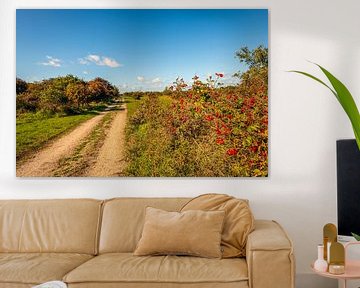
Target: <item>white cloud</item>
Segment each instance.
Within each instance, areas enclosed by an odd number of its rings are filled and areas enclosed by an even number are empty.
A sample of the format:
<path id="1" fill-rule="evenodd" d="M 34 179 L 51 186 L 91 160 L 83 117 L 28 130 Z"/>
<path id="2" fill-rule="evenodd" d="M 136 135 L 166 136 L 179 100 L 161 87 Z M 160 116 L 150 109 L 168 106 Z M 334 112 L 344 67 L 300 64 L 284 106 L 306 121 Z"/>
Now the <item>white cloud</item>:
<path id="1" fill-rule="evenodd" d="M 47 59 L 46 62 L 41 62 L 40 64 L 45 66 L 60 67 L 61 67 L 61 62 L 63 62 L 59 59 L 55 58 L 51 56 L 46 56 Z"/>
<path id="2" fill-rule="evenodd" d="M 83 74 L 88 75 L 90 73 L 87 71 L 83 71 Z"/>
<path id="3" fill-rule="evenodd" d="M 79 58 L 78 61 L 79 63 L 83 65 L 87 65 L 90 64 L 87 60 L 83 58 Z"/>
<path id="4" fill-rule="evenodd" d="M 122 87 L 125 91 L 162 91 L 165 87 L 164 83 L 168 80 L 166 78 L 156 77 L 154 76 L 150 78 L 144 76 L 138 75 L 140 76 L 136 76 L 136 80 L 132 83 Z"/>
<path id="5" fill-rule="evenodd" d="M 156 78 L 154 78 L 151 82 L 155 84 L 156 83 L 162 83 L 162 80 L 158 77 Z"/>
<path id="6" fill-rule="evenodd" d="M 98 63 L 99 61 L 100 63 L 100 56 L 92 54 L 90 54 L 85 58 L 88 60 L 92 62 Z"/>
<path id="7" fill-rule="evenodd" d="M 78 59 L 79 63 L 83 65 L 87 65 L 93 63 L 99 66 L 107 66 L 112 68 L 116 68 L 122 66 L 122 64 L 121 64 L 114 59 L 106 56 L 101 56 L 93 54 L 90 54 L 86 56 L 86 57 Z"/>
<path id="8" fill-rule="evenodd" d="M 104 64 L 104 65 L 114 68 L 118 67 L 120 66 L 120 62 L 119 64 L 115 59 L 113 59 L 106 57 L 101 58 L 104 60 L 102 60 Z"/>

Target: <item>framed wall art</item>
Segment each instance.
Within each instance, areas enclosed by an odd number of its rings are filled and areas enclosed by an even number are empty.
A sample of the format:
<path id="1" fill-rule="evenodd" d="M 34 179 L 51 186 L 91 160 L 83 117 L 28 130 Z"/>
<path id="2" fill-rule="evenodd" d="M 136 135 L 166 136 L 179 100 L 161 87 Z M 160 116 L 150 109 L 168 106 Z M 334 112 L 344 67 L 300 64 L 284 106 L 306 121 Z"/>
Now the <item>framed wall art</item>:
<path id="1" fill-rule="evenodd" d="M 268 10 L 261 9 L 18 9 L 16 17 L 16 68 L 16 173 L 19 177 L 268 177 Z"/>

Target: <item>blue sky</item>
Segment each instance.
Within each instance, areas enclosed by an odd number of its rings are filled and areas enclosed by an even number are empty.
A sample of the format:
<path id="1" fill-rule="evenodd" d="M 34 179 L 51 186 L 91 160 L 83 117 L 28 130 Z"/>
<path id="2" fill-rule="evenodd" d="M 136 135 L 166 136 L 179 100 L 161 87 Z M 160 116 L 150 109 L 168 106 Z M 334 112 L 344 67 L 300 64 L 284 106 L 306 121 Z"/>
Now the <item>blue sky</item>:
<path id="1" fill-rule="evenodd" d="M 261 44 L 268 47 L 268 13 L 266 9 L 236 10 L 67 10 L 57 10 L 19 9 L 17 13 L 17 54 L 17 76 L 28 81 L 38 81 L 47 78 L 70 74 L 75 75 L 86 80 L 101 77 L 120 87 L 121 91 L 142 90 L 162 90 L 179 76 L 188 81 L 196 74 L 203 78 L 216 72 L 225 73 L 225 82 L 230 83 L 235 80 L 230 77 L 236 71 L 246 69 L 234 56 L 236 51 L 243 46 L 254 48 Z"/>

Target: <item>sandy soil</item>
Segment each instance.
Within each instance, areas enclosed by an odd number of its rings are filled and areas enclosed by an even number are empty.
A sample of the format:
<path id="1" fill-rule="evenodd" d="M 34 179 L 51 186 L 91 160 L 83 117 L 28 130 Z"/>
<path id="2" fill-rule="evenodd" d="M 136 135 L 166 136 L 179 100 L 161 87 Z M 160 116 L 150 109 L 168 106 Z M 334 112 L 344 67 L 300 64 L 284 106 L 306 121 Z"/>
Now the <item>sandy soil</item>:
<path id="1" fill-rule="evenodd" d="M 63 136 L 57 140 L 47 145 L 24 163 L 17 166 L 16 175 L 18 177 L 41 177 L 52 176 L 52 171 L 57 168 L 58 162 L 61 158 L 71 154 L 77 146 L 84 139 L 89 135 L 94 128 L 101 120 L 105 116 L 104 112 L 103 114 L 98 115 L 83 123 L 69 133 Z"/>
<path id="2" fill-rule="evenodd" d="M 85 176 L 92 177 L 104 177 L 121 176 L 126 163 L 125 160 L 124 150 L 125 134 L 125 128 L 127 111 L 125 107 L 124 109 L 118 111 L 107 134 L 106 138 L 99 152 L 95 163 L 87 172 Z"/>

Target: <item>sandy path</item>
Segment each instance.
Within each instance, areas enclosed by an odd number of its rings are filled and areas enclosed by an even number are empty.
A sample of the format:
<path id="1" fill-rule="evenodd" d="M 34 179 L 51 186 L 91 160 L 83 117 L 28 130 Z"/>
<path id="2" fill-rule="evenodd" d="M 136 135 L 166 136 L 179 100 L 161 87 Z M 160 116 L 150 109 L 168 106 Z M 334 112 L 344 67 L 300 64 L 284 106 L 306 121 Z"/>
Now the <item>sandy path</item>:
<path id="1" fill-rule="evenodd" d="M 105 115 L 104 113 L 94 117 L 87 121 L 81 124 L 71 132 L 63 136 L 54 142 L 46 146 L 37 153 L 31 158 L 24 163 L 17 167 L 16 174 L 17 177 L 41 177 L 52 176 L 52 171 L 58 166 L 58 162 L 61 158 L 71 154 L 80 142 L 87 137 L 94 128 L 101 120 Z"/>
<path id="2" fill-rule="evenodd" d="M 118 176 L 122 175 L 122 172 L 125 167 L 125 157 L 124 153 L 125 133 L 125 128 L 126 122 L 127 112 L 126 108 L 117 112 L 117 113 L 107 134 L 105 141 L 98 154 L 95 164 L 90 168 L 85 176 L 92 177 L 107 177 Z"/>

